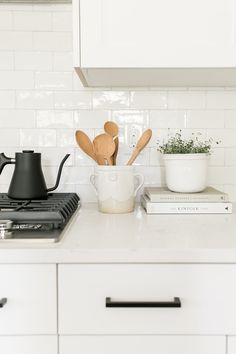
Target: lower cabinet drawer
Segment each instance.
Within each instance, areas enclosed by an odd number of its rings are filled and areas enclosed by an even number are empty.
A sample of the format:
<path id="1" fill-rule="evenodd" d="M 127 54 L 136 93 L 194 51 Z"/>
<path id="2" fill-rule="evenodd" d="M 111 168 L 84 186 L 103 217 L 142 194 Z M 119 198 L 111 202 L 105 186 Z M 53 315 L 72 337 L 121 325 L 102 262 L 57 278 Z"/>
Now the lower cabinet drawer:
<path id="1" fill-rule="evenodd" d="M 57 336 L 0 336 L 0 352 L 3 354 L 57 354 Z"/>
<path id="2" fill-rule="evenodd" d="M 127 265 L 123 264 L 105 265 L 60 265 L 59 270 L 59 334 L 166 334 L 213 335 L 236 334 L 236 280 L 236 265 Z M 182 307 L 179 307 L 178 299 L 173 298 L 179 298 Z M 149 307 L 144 307 L 143 301 Z"/>
<path id="3" fill-rule="evenodd" d="M 226 354 L 225 350 L 226 346 L 224 337 L 198 336 L 106 336 L 76 336 L 72 337 L 62 336 L 60 339 L 60 354 L 120 354 L 158 354 Z"/>
<path id="4" fill-rule="evenodd" d="M 0 303 L 5 306 L 0 307 L 0 335 L 9 335 L 46 334 L 57 334 L 57 302 L 56 285 L 57 281 L 56 276 L 56 265 L 44 265 L 28 264 L 26 265 L 0 265 Z M 4 304 L 4 298 L 8 301 Z M 0 352 L 2 352 L 0 346 Z"/>

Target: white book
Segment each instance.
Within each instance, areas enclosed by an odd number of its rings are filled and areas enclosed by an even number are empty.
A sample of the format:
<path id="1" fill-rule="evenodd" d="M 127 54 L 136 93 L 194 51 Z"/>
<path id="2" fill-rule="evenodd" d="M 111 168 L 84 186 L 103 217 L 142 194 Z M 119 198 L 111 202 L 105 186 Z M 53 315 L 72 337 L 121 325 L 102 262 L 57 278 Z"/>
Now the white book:
<path id="1" fill-rule="evenodd" d="M 147 214 L 232 214 L 232 203 L 228 202 L 217 203 L 213 202 L 174 202 L 158 203 L 160 202 L 153 203 L 148 200 L 148 198 L 143 195 L 141 197 L 141 205 L 145 210 Z"/>
<path id="2" fill-rule="evenodd" d="M 216 189 L 212 187 L 207 187 L 204 191 L 196 193 L 178 193 L 170 191 L 167 187 L 144 187 L 144 194 L 148 197 L 151 202 L 228 202 L 228 196 L 227 194 Z"/>

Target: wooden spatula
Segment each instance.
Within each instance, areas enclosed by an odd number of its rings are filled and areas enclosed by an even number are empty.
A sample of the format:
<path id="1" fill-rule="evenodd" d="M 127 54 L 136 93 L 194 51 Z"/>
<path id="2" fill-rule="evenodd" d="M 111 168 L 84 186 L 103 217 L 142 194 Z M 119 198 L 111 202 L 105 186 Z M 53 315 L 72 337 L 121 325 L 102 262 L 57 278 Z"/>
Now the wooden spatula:
<path id="1" fill-rule="evenodd" d="M 82 150 L 94 160 L 97 162 L 93 144 L 89 137 L 83 132 L 79 130 L 77 130 L 75 134 L 76 139 L 77 143 Z"/>
<path id="2" fill-rule="evenodd" d="M 119 129 L 118 125 L 114 122 L 110 121 L 106 121 L 104 125 L 104 129 L 106 133 L 112 136 L 115 143 L 115 151 L 112 157 L 113 163 L 113 165 L 116 165 L 116 160 L 118 152 L 119 144 L 119 139 L 118 137 Z"/>
<path id="3" fill-rule="evenodd" d="M 132 164 L 140 153 L 148 143 L 150 140 L 152 135 L 152 131 L 151 129 L 147 129 L 142 135 L 138 141 L 134 150 L 131 156 L 131 157 L 128 162 L 127 165 L 132 165 Z"/>
<path id="4" fill-rule="evenodd" d="M 101 134 L 97 136 L 96 136 L 94 140 L 93 139 L 94 151 L 97 158 L 97 155 L 99 160 L 98 163 L 101 164 L 105 164 L 105 161 L 107 161 L 108 165 L 112 165 L 112 160 L 111 158 L 114 153 L 115 149 L 115 143 L 113 140 L 112 136 L 111 136 L 107 134 Z M 104 159 L 104 163 L 101 163 L 101 157 Z"/>

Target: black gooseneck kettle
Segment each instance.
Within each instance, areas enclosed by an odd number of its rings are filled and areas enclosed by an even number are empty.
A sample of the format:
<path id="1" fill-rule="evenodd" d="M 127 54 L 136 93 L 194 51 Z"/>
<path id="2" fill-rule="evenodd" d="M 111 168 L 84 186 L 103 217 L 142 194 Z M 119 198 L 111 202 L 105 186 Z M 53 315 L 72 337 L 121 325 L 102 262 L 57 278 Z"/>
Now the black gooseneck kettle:
<path id="1" fill-rule="evenodd" d="M 24 151 L 15 153 L 15 159 L 7 157 L 4 153 L 0 153 L 0 175 L 4 167 L 8 164 L 15 164 L 15 167 L 11 182 L 9 187 L 8 194 L 9 197 L 15 199 L 23 199 L 27 200 L 34 199 L 46 199 L 49 192 L 53 191 L 58 187 L 60 180 L 62 169 L 65 162 L 70 155 L 69 153 L 64 157 L 60 164 L 56 181 L 55 186 L 47 189 L 41 165 L 41 153 L 36 153 L 32 150 L 24 150 Z"/>

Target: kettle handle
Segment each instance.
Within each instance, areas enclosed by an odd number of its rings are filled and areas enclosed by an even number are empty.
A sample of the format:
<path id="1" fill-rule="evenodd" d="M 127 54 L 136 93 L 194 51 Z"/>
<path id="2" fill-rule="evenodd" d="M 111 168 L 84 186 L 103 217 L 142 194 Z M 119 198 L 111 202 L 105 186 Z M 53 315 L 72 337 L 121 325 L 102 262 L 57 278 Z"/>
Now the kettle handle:
<path id="1" fill-rule="evenodd" d="M 7 157 L 4 153 L 0 153 L 0 174 L 1 174 L 3 169 L 5 166 L 5 165 L 9 164 L 13 164 L 15 163 L 15 159 Z"/>
<path id="2" fill-rule="evenodd" d="M 62 169 L 65 162 L 68 158 L 70 155 L 71 154 L 66 154 L 66 155 L 61 162 L 59 168 L 56 181 L 55 186 L 51 188 L 47 189 L 47 192 L 50 192 L 54 190 L 58 187 L 60 180 Z"/>

